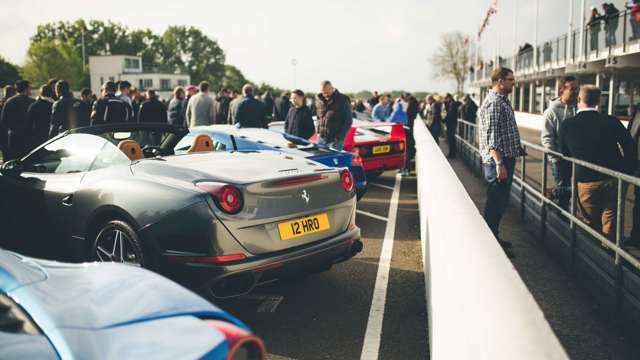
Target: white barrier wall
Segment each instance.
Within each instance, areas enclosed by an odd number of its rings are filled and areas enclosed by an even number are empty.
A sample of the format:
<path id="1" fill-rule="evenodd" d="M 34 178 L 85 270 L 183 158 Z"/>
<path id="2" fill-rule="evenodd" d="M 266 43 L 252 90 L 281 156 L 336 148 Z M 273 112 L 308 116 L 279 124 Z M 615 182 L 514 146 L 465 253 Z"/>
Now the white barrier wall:
<path id="1" fill-rule="evenodd" d="M 417 147 L 416 164 L 421 225 L 421 235 L 429 317 L 429 332 L 431 359 L 438 360 L 485 359 L 490 360 L 569 359 L 537 304 L 514 268 L 500 247 L 471 199 L 422 121 L 416 121 L 414 132 Z"/>

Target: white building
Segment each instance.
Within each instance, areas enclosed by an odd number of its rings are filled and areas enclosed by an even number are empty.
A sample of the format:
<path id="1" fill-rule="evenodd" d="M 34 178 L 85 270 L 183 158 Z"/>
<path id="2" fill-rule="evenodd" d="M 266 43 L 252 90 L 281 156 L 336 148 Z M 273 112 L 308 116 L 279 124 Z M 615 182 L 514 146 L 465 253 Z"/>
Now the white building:
<path id="1" fill-rule="evenodd" d="M 170 99 L 174 87 L 179 86 L 187 86 L 190 82 L 190 78 L 188 74 L 182 74 L 176 69 L 170 69 L 155 67 L 149 67 L 142 63 L 142 59 L 138 56 L 120 55 L 108 55 L 104 56 L 89 56 L 89 69 L 90 73 L 91 89 L 95 94 L 99 94 L 100 88 L 103 83 L 110 80 L 115 81 L 124 80 L 129 81 L 132 85 L 142 91 L 152 88 L 157 91 L 161 99 Z"/>
<path id="2" fill-rule="evenodd" d="M 570 31 L 559 33 L 555 37 L 523 46 L 509 54 L 503 53 L 497 58 L 475 64 L 469 75 L 470 84 L 479 90 L 481 99 L 485 97 L 491 86 L 490 74 L 499 65 L 511 68 L 515 71 L 516 85 L 511 96 L 513 106 L 517 111 L 541 114 L 548 105 L 549 100 L 557 96 L 558 85 L 562 76 L 571 75 L 577 78 L 580 84 L 596 84 L 602 91 L 601 111 L 616 116 L 621 119 L 626 119 L 628 105 L 640 103 L 640 37 L 634 33 L 640 31 L 640 23 L 636 22 L 634 14 L 624 8 L 624 0 L 615 0 L 617 7 L 621 10 L 617 17 L 606 26 L 603 20 L 589 25 L 589 8 L 584 0 L 567 2 L 567 6 L 571 6 L 569 14 L 578 13 L 578 18 L 567 18 L 568 23 L 573 25 Z M 502 21 L 500 31 L 513 31 L 512 25 Z M 545 20 L 542 16 L 538 21 L 542 27 Z M 585 18 L 579 18 L 582 13 Z"/>

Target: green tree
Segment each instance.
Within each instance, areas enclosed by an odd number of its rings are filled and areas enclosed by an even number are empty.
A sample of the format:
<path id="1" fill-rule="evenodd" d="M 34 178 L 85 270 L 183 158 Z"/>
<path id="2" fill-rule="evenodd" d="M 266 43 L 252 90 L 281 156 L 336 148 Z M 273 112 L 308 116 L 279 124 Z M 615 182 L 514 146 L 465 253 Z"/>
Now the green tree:
<path id="1" fill-rule="evenodd" d="M 83 67 L 81 58 L 76 53 L 72 44 L 68 42 L 64 42 L 55 40 L 57 41 L 40 41 L 32 43 L 28 51 L 26 61 L 20 72 L 23 78 L 29 80 L 35 85 L 43 84 L 52 78 L 64 79 L 68 81 L 72 88 L 79 89 L 83 84 Z"/>
<path id="2" fill-rule="evenodd" d="M 177 68 L 190 75 L 192 84 L 207 80 L 215 89 L 222 85 L 225 74 L 225 54 L 216 41 L 212 40 L 195 27 L 175 26 L 170 26 L 160 38 L 160 45 L 158 46 L 159 56 L 163 64 Z"/>
<path id="3" fill-rule="evenodd" d="M 224 65 L 225 71 L 223 81 L 223 86 L 233 89 L 239 90 L 246 84 L 251 82 L 246 79 L 240 70 L 236 67 L 232 65 Z"/>
<path id="4" fill-rule="evenodd" d="M 2 57 L 0 55 L 0 88 L 10 84 L 14 84 L 16 80 L 20 79 L 19 70 L 17 66 L 7 61 Z"/>

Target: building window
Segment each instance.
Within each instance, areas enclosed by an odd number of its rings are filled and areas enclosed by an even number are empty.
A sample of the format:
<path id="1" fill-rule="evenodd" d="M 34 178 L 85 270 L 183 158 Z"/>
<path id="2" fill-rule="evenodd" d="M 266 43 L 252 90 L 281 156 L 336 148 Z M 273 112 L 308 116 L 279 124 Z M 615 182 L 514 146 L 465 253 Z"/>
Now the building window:
<path id="1" fill-rule="evenodd" d="M 140 86 L 139 87 L 144 90 L 148 89 L 153 87 L 153 80 L 151 79 L 140 79 L 139 82 Z"/>
<path id="2" fill-rule="evenodd" d="M 140 68 L 140 60 L 136 58 L 125 58 L 125 69 L 139 70 Z"/>
<path id="3" fill-rule="evenodd" d="M 160 86 L 161 90 L 171 90 L 171 83 L 169 79 L 160 79 Z"/>
<path id="4" fill-rule="evenodd" d="M 187 80 L 183 79 L 179 79 L 177 82 L 178 86 L 179 86 L 183 87 L 187 85 Z"/>

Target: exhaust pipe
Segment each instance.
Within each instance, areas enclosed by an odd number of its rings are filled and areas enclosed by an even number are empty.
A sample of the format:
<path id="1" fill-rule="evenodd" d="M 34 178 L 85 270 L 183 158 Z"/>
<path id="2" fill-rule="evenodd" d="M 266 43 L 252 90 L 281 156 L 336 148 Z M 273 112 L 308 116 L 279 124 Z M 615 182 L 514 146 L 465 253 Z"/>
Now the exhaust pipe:
<path id="1" fill-rule="evenodd" d="M 363 244 L 360 240 L 356 240 L 351 247 L 351 255 L 354 256 L 363 250 Z"/>
<path id="2" fill-rule="evenodd" d="M 218 298 L 224 298 L 235 297 L 247 294 L 256 286 L 257 280 L 253 273 L 249 272 L 241 272 L 241 273 L 229 275 L 218 280 L 209 287 L 209 290 L 213 297 Z"/>

